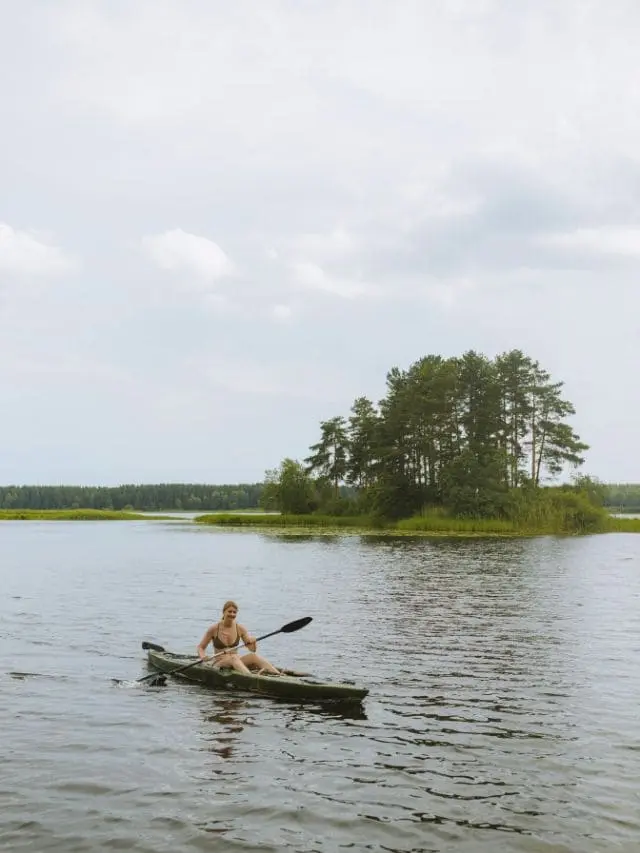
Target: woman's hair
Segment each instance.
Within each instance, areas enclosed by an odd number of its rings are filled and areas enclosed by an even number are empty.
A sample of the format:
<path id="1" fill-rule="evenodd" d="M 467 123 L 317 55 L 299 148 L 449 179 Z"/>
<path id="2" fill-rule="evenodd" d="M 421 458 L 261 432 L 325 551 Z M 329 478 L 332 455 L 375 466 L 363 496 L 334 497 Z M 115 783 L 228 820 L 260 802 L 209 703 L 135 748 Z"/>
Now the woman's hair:
<path id="1" fill-rule="evenodd" d="M 223 615 L 229 607 L 234 607 L 237 611 L 239 610 L 238 606 L 235 601 L 231 600 L 229 600 L 224 603 L 222 610 Z"/>

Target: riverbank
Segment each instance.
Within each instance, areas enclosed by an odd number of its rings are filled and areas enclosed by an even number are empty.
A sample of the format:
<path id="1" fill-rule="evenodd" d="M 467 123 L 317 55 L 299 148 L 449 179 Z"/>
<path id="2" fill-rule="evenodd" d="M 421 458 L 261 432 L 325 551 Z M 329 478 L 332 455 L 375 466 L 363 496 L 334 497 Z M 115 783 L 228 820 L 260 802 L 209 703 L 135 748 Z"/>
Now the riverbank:
<path id="1" fill-rule="evenodd" d="M 193 520 L 198 524 L 236 528 L 273 529 L 303 532 L 309 530 L 353 532 L 389 533 L 415 535 L 531 536 L 548 535 L 573 535 L 580 533 L 640 532 L 640 518 L 619 518 L 608 516 L 603 519 L 602 529 L 578 531 L 568 529 L 560 523 L 533 525 L 521 525 L 505 519 L 481 519 L 446 517 L 442 515 L 418 516 L 394 522 L 373 521 L 369 516 L 334 516 L 310 514 L 302 515 L 253 514 L 249 517 L 230 514 L 218 513 L 198 516 Z"/>

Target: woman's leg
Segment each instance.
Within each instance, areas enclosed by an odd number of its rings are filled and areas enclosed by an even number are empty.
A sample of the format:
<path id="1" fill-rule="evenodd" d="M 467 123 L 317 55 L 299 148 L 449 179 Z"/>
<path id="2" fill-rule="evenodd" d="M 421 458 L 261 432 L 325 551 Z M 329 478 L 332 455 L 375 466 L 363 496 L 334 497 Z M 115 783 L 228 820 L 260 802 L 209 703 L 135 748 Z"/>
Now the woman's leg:
<path id="1" fill-rule="evenodd" d="M 216 659 L 212 662 L 212 667 L 229 667 L 244 674 L 252 674 L 238 654 L 226 654 Z"/>
<path id="2" fill-rule="evenodd" d="M 252 666 L 258 667 L 262 670 L 265 670 L 272 674 L 279 675 L 280 673 L 268 660 L 255 653 L 249 653 L 242 656 L 242 661 L 247 667 Z"/>

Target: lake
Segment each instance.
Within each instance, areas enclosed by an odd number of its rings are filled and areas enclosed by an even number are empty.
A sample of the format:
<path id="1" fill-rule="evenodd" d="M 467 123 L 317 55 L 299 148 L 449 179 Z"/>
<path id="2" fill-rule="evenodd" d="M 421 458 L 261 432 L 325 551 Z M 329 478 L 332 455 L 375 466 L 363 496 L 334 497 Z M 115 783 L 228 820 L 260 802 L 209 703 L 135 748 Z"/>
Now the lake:
<path id="1" fill-rule="evenodd" d="M 105 850 L 174 851 L 492 851 L 532 853 L 595 853 L 640 850 L 640 536 L 618 534 L 579 538 L 487 539 L 293 536 L 201 528 L 181 519 L 165 522 L 0 522 L 0 846 L 2 850 L 68 853 Z M 258 636 L 308 614 L 314 621 L 297 634 L 272 637 L 259 650 L 278 665 L 305 669 L 322 677 L 357 680 L 371 689 L 361 710 L 324 709 L 232 693 L 217 694 L 173 679 L 164 688 L 114 685 L 112 678 L 135 679 L 147 673 L 140 641 L 145 638 L 189 654 L 228 597 L 240 603 L 239 620 Z"/>

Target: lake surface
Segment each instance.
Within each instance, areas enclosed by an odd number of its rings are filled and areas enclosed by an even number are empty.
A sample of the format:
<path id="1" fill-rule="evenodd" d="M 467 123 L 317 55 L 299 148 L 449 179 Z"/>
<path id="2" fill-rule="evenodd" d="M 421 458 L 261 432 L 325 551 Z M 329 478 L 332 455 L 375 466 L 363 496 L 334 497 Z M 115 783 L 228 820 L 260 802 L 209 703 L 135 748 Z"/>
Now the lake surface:
<path id="1" fill-rule="evenodd" d="M 186 521 L 148 522 L 0 522 L 0 850 L 63 853 L 109 850 L 163 851 L 499 851 L 530 853 L 594 853 L 640 850 L 640 535 L 515 540 L 304 537 L 196 528 Z M 139 642 L 146 637 L 178 651 L 191 652 L 227 597 L 240 603 L 240 621 L 258 636 L 308 614 L 314 622 L 294 636 L 278 635 L 260 644 L 260 651 L 277 664 L 307 669 L 323 677 L 356 679 L 372 689 L 361 711 L 343 712 L 237 694 L 217 694 L 172 679 L 165 688 L 114 686 L 112 678 L 136 679 L 147 672 Z"/>

